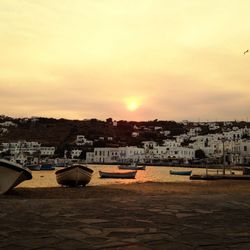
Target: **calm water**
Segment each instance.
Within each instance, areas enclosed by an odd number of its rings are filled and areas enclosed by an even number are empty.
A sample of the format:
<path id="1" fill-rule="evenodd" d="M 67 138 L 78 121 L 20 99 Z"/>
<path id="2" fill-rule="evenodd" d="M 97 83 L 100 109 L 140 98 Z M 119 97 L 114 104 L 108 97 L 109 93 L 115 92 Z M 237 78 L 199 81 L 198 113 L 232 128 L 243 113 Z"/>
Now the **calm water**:
<path id="1" fill-rule="evenodd" d="M 170 175 L 170 170 L 177 170 L 181 171 L 188 170 L 192 170 L 192 174 L 205 174 L 207 170 L 200 168 L 184 168 L 176 167 L 170 166 L 172 167 L 158 166 L 148 166 L 147 165 L 146 170 L 141 170 L 137 171 L 136 178 L 134 179 L 118 179 L 100 178 L 99 174 L 99 170 L 103 171 L 112 172 L 116 172 L 129 171 L 127 170 L 119 170 L 117 166 L 95 165 L 89 165 L 90 168 L 94 170 L 94 172 L 93 176 L 89 185 L 94 185 L 117 184 L 127 184 L 131 183 L 152 182 L 188 182 L 190 181 L 189 176 Z M 211 172 L 208 172 L 212 174 L 212 169 Z"/>
<path id="2" fill-rule="evenodd" d="M 170 175 L 169 170 L 192 170 L 193 174 L 206 174 L 206 169 L 196 168 L 181 168 L 170 166 L 172 167 L 158 166 L 147 166 L 146 170 L 138 170 L 135 179 L 105 179 L 99 177 L 99 171 L 116 172 L 123 172 L 128 170 L 119 170 L 117 166 L 111 165 L 113 166 L 101 165 L 88 165 L 88 167 L 94 170 L 93 177 L 88 185 L 93 186 L 99 185 L 116 184 L 128 184 L 132 183 L 153 182 L 190 182 L 189 176 Z M 19 186 L 20 187 L 36 188 L 39 187 L 57 187 L 59 186 L 56 180 L 55 172 L 56 170 L 52 171 L 32 171 L 33 176 L 32 180 L 22 182 Z M 234 171 L 236 174 L 241 173 L 242 175 L 242 171 Z M 216 173 L 214 169 L 213 171 L 215 172 L 209 171 L 209 174 Z"/>

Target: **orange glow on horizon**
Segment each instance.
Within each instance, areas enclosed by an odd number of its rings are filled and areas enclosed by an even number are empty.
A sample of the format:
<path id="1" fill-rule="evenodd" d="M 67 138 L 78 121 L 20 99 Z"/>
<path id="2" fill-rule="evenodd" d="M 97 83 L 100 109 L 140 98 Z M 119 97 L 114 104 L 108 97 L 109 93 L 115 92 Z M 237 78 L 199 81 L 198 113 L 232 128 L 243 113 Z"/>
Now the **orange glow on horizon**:
<path id="1" fill-rule="evenodd" d="M 139 98 L 134 97 L 130 97 L 125 100 L 125 101 L 127 109 L 132 112 L 136 111 L 139 107 L 140 107 L 141 103 L 139 99 Z"/>

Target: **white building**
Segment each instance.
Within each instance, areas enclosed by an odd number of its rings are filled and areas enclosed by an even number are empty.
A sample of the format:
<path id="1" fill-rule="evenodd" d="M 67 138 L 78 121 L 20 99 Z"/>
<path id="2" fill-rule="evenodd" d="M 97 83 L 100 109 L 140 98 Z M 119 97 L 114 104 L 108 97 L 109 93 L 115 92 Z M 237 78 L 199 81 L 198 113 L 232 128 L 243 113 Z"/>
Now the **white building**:
<path id="1" fill-rule="evenodd" d="M 128 147 L 128 146 L 126 147 L 120 147 L 118 148 L 119 154 L 119 162 L 144 162 L 145 156 L 145 150 L 144 148 L 140 148 L 133 146 Z"/>
<path id="2" fill-rule="evenodd" d="M 86 155 L 86 163 L 94 163 L 94 158 L 95 160 L 94 156 L 94 152 L 87 152 Z"/>
<path id="3" fill-rule="evenodd" d="M 180 146 L 180 142 L 178 142 L 174 140 L 163 140 L 163 146 L 165 146 L 167 148 L 177 147 Z"/>
<path id="4" fill-rule="evenodd" d="M 86 139 L 84 135 L 77 135 L 76 141 L 76 145 L 78 146 L 89 145 L 93 145 L 93 141 L 89 140 Z"/>
<path id="5" fill-rule="evenodd" d="M 95 148 L 94 151 L 94 162 L 99 163 L 113 163 L 118 161 L 119 157 L 119 149 L 117 148 L 107 148 L 101 147 L 103 148 Z"/>
<path id="6" fill-rule="evenodd" d="M 2 123 L 0 123 L 0 126 L 4 127 L 8 127 L 12 126 L 16 127 L 18 125 L 11 121 L 6 121 Z"/>
<path id="7" fill-rule="evenodd" d="M 138 137 L 139 136 L 139 132 L 132 132 L 131 136 L 134 137 Z"/>
<path id="8" fill-rule="evenodd" d="M 166 153 L 164 157 L 166 158 L 164 159 L 171 158 L 182 159 L 187 160 L 194 159 L 195 157 L 195 150 L 193 148 L 181 147 L 178 147 L 174 148 L 170 148 Z"/>
<path id="9" fill-rule="evenodd" d="M 237 164 L 249 164 L 250 162 L 250 140 L 241 140 L 239 141 L 235 141 L 233 147 L 231 151 L 232 153 L 232 159 L 233 163 Z"/>
<path id="10" fill-rule="evenodd" d="M 245 134 L 245 130 L 243 129 L 237 129 L 239 130 L 234 130 L 227 132 L 225 132 L 223 133 L 225 138 L 228 140 L 239 140 L 243 138 L 241 137 Z"/>
<path id="11" fill-rule="evenodd" d="M 53 156 L 55 152 L 55 147 L 41 147 L 40 150 L 41 156 Z"/>
<path id="12" fill-rule="evenodd" d="M 151 141 L 142 141 L 143 147 L 146 149 L 153 148 L 157 146 L 157 142 Z"/>
<path id="13" fill-rule="evenodd" d="M 70 151 L 71 158 L 79 158 L 80 154 L 81 156 L 82 150 L 76 149 L 74 149 Z"/>
<path id="14" fill-rule="evenodd" d="M 37 142 L 17 141 L 19 142 L 3 143 L 2 142 L 3 151 L 5 151 L 9 150 L 10 152 L 10 154 L 14 155 L 18 154 L 22 152 L 32 154 L 39 151 L 40 149 L 41 144 L 40 144 Z"/>
<path id="15" fill-rule="evenodd" d="M 186 134 L 189 136 L 193 136 L 198 135 L 201 130 L 201 128 L 200 127 L 196 127 L 194 128 L 190 128 L 189 132 Z"/>
<path id="16" fill-rule="evenodd" d="M 171 134 L 171 131 L 167 130 L 165 131 L 163 131 L 161 132 L 165 135 L 163 136 L 167 136 Z"/>

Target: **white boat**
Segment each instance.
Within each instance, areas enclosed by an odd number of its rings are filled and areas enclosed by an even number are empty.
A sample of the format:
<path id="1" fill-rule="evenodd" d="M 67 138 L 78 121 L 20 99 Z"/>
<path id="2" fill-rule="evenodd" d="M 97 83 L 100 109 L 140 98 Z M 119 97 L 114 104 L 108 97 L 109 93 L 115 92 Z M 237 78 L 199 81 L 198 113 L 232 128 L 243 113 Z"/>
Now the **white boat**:
<path id="1" fill-rule="evenodd" d="M 79 164 L 75 164 L 73 165 L 56 171 L 56 177 L 58 184 L 68 186 L 84 186 L 90 182 L 92 175 L 94 171 L 84 165 Z"/>
<path id="2" fill-rule="evenodd" d="M 0 159 L 0 194 L 4 194 L 5 193 L 19 184 L 24 181 L 32 179 L 32 175 L 30 170 L 28 169 L 26 169 L 19 164 L 14 163 L 3 159 Z"/>

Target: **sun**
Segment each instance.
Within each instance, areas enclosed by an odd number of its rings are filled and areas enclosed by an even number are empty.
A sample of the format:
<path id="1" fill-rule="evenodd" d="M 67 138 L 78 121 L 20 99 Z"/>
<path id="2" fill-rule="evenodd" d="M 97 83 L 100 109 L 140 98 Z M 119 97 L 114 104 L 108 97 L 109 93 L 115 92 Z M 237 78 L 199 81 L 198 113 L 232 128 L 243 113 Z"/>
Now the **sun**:
<path id="1" fill-rule="evenodd" d="M 140 106 L 141 105 L 140 102 L 139 98 L 131 97 L 128 98 L 127 97 L 125 101 L 127 109 L 132 112 L 137 110 Z"/>

